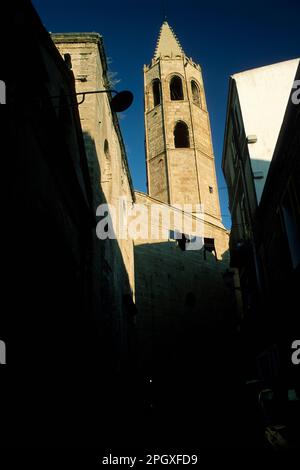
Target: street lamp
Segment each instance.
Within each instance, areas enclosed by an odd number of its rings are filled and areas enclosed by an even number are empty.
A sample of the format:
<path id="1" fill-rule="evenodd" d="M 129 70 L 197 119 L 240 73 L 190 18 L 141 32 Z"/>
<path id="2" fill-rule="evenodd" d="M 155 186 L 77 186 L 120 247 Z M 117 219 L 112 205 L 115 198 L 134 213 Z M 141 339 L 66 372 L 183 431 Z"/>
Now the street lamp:
<path id="1" fill-rule="evenodd" d="M 98 90 L 94 91 L 80 92 L 76 93 L 76 97 L 77 95 L 81 95 L 83 96 L 82 100 L 77 103 L 79 105 L 83 103 L 85 99 L 85 95 L 89 94 L 102 93 L 115 93 L 115 96 L 111 99 L 110 104 L 112 110 L 116 112 L 120 112 L 124 111 L 129 108 L 133 101 L 133 95 L 131 91 L 126 90 L 119 92 L 115 90 L 111 89 L 107 89 L 109 90 Z"/>

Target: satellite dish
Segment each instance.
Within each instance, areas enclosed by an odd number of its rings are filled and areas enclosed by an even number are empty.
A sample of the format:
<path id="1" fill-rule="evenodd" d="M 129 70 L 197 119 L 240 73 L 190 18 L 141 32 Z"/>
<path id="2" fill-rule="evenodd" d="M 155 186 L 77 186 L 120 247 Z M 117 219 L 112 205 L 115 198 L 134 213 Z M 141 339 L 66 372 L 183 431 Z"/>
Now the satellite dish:
<path id="1" fill-rule="evenodd" d="M 129 108 L 133 101 L 133 95 L 131 91 L 129 91 L 125 90 L 125 91 L 118 92 L 112 99 L 110 103 L 111 109 L 116 112 L 120 112 L 124 111 L 128 108 Z"/>

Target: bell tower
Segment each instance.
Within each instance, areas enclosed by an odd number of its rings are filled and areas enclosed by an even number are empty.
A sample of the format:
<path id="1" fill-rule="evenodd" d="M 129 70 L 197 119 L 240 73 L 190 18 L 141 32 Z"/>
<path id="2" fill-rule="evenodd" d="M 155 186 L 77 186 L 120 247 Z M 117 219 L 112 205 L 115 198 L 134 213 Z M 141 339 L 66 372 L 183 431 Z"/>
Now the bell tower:
<path id="1" fill-rule="evenodd" d="M 205 216 L 213 221 L 221 220 L 218 190 L 216 176 L 209 117 L 207 109 L 201 67 L 186 56 L 176 36 L 166 20 L 161 27 L 154 55 L 150 65 L 144 66 L 144 96 L 146 159 L 148 194 L 156 199 L 172 205 L 179 204 L 202 204 Z"/>

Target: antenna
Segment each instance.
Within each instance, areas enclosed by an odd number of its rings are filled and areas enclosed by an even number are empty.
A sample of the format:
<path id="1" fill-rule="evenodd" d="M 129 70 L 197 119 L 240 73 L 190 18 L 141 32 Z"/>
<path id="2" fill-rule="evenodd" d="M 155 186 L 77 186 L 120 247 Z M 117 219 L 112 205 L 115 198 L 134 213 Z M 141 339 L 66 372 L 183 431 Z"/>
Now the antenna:
<path id="1" fill-rule="evenodd" d="M 167 20 L 166 9 L 165 4 L 165 0 L 161 0 L 162 5 L 163 21 L 166 21 Z"/>

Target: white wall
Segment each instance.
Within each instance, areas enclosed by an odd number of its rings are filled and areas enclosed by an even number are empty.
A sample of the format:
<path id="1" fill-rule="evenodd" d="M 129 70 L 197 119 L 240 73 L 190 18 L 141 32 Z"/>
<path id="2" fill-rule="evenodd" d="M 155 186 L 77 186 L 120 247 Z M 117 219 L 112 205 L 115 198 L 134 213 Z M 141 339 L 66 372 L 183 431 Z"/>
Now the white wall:
<path id="1" fill-rule="evenodd" d="M 270 162 L 271 161 L 284 115 L 296 72 L 299 63 L 299 59 L 295 59 L 271 65 L 250 70 L 233 75 L 237 88 L 246 136 L 251 135 L 257 135 L 257 142 L 252 144 L 248 144 L 250 158 L 253 173 L 259 172 L 263 172 L 263 179 L 254 179 L 258 203 L 259 203 L 265 182 Z"/>

